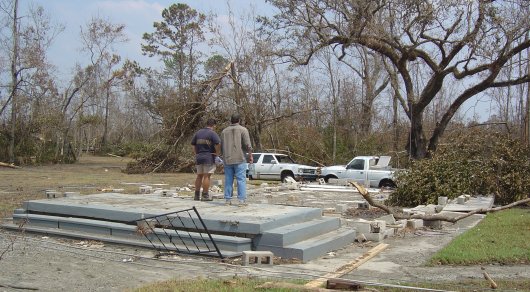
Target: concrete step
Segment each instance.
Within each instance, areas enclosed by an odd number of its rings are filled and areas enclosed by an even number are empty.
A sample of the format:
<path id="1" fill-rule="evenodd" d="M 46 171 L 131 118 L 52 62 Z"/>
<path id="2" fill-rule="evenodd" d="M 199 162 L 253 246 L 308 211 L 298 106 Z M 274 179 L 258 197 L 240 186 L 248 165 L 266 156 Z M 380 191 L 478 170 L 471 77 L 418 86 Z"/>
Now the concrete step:
<path id="1" fill-rule="evenodd" d="M 153 249 L 153 245 L 146 240 L 133 239 L 127 238 L 111 237 L 103 235 L 99 235 L 87 232 L 67 230 L 63 230 L 54 228 L 35 226 L 27 226 L 22 229 L 26 232 L 48 235 L 49 236 L 56 236 L 72 238 L 83 240 L 92 240 L 115 244 L 120 244 L 141 247 L 151 249 Z M 242 252 L 237 252 L 224 250 L 220 250 L 223 257 L 228 258 L 241 256 Z M 159 244 L 155 244 L 158 250 L 168 250 L 170 251 L 185 250 L 185 247 L 179 246 L 176 248 L 172 246 L 168 246 L 167 249 Z M 206 256 L 212 256 L 216 257 L 219 255 L 214 251 L 191 251 L 187 254 L 197 254 L 199 253 Z M 7 223 L 2 223 L 0 227 L 11 230 L 19 231 L 21 230 L 18 225 Z"/>
<path id="2" fill-rule="evenodd" d="M 278 246 L 273 246 L 261 245 L 256 248 L 256 250 L 266 251 L 267 250 L 272 251 L 275 255 L 284 258 L 296 258 L 301 260 L 305 263 L 311 260 L 315 259 L 324 255 L 328 252 L 339 249 L 353 242 L 357 233 L 351 228 L 342 227 L 342 228 L 296 243 L 282 247 Z"/>
<path id="3" fill-rule="evenodd" d="M 15 213 L 13 216 L 13 223 L 18 226 L 23 224 L 25 228 L 30 227 L 41 227 L 66 231 L 79 231 L 96 235 L 100 237 L 110 237 L 131 240 L 144 240 L 148 243 L 150 242 L 140 233 L 135 225 L 89 219 L 31 214 L 19 214 Z M 154 233 L 149 233 L 148 236 L 153 243 L 170 246 L 174 244 L 183 246 L 183 248 L 196 247 L 203 248 L 214 249 L 210 239 L 206 233 L 202 233 L 183 231 L 176 231 L 168 229 L 154 228 Z M 241 252 L 247 250 L 251 250 L 252 240 L 248 238 L 212 234 L 213 240 L 219 249 L 234 252 Z"/>
<path id="4" fill-rule="evenodd" d="M 266 231 L 261 235 L 255 238 L 254 242 L 257 246 L 261 245 L 274 246 L 285 246 L 311 238 L 340 228 L 341 223 L 340 218 L 332 217 L 320 217 L 320 218 L 300 223 L 292 224 L 280 227 Z"/>

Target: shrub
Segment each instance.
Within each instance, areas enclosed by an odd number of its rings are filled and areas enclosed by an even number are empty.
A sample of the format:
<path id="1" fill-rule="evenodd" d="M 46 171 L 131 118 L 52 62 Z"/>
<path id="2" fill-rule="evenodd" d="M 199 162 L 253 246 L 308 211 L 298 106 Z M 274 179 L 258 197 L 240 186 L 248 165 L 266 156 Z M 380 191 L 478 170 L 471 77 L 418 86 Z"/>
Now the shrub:
<path id="1" fill-rule="evenodd" d="M 463 194 L 476 195 L 494 195 L 496 204 L 507 204 L 527 197 L 530 192 L 530 174 L 529 149 L 516 140 L 498 134 L 489 136 L 481 131 L 458 139 L 449 144 L 441 145 L 431 158 L 412 162 L 409 169 L 399 172 L 396 179 L 398 186 L 397 190 L 389 199 L 390 204 L 405 206 L 413 206 L 421 204 L 436 204 L 438 196 L 445 196 L 451 199 Z"/>

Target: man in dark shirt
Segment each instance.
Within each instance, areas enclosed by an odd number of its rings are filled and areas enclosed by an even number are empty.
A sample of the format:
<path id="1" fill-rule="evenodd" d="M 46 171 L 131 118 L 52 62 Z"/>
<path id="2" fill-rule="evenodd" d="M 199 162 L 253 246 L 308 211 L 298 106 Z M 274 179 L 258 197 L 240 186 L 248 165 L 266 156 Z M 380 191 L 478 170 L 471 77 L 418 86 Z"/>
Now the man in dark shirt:
<path id="1" fill-rule="evenodd" d="M 213 129 L 216 123 L 215 119 L 208 119 L 207 122 L 206 127 L 196 132 L 192 139 L 191 143 L 195 154 L 197 174 L 195 185 L 195 191 L 194 200 L 201 200 L 200 195 L 201 187 L 202 185 L 202 201 L 209 201 L 213 200 L 209 195 L 210 178 L 212 173 L 216 170 L 215 157 L 219 156 L 221 148 L 220 144 L 221 142 L 219 137 Z"/>

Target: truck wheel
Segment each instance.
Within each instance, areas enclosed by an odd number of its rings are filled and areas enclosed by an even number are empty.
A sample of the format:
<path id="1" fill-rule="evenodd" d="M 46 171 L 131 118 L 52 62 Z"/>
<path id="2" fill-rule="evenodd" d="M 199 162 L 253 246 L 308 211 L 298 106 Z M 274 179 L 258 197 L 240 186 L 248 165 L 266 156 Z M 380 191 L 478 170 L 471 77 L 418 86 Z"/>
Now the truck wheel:
<path id="1" fill-rule="evenodd" d="M 289 177 L 291 177 L 294 181 L 294 174 L 291 172 L 284 172 L 282 173 L 281 174 L 281 182 L 285 183 L 286 182 L 286 178 Z"/>
<path id="2" fill-rule="evenodd" d="M 389 180 L 384 180 L 380 182 L 379 187 L 381 188 L 392 189 L 396 188 L 396 184 L 393 181 Z"/>
<path id="3" fill-rule="evenodd" d="M 329 183 L 329 179 L 331 178 L 332 179 L 337 179 L 337 177 L 333 175 L 326 175 L 328 176 L 324 177 L 324 181 L 327 183 Z"/>

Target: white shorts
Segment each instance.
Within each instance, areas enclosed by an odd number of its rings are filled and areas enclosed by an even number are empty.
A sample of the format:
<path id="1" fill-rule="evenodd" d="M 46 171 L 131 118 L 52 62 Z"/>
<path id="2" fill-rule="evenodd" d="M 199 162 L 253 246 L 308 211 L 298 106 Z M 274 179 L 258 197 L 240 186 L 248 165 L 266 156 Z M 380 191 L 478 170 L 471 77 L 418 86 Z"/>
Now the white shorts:
<path id="1" fill-rule="evenodd" d="M 201 165 L 196 165 L 197 174 L 212 174 L 214 173 L 216 169 L 216 165 L 214 164 L 199 164 Z"/>

